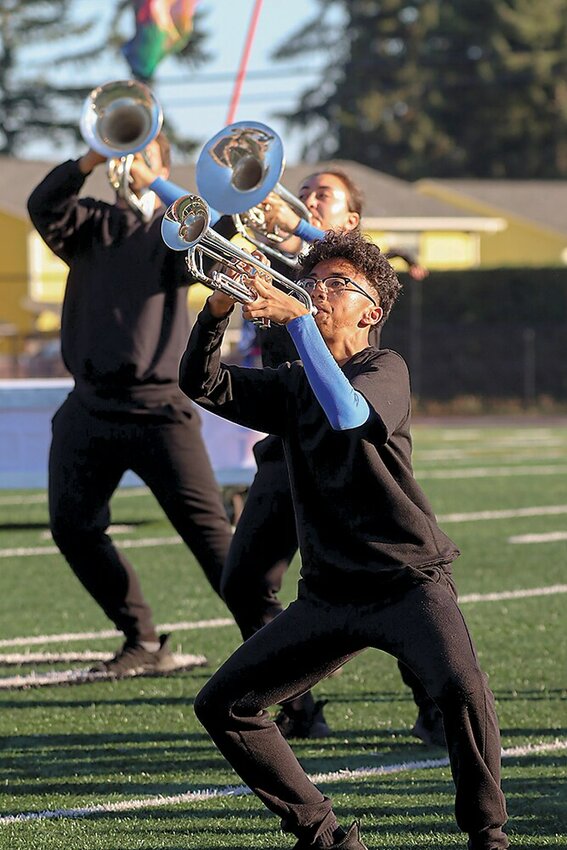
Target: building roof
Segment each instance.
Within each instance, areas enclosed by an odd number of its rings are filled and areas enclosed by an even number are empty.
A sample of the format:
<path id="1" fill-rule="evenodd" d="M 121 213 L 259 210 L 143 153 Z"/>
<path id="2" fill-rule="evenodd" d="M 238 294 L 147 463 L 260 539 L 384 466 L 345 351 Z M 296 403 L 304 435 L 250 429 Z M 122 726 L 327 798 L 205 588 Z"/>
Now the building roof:
<path id="1" fill-rule="evenodd" d="M 394 220 L 409 218 L 416 223 L 421 220 L 422 230 L 428 219 L 432 227 L 437 222 L 455 219 L 455 226 L 463 226 L 476 220 L 482 230 L 482 220 L 491 221 L 489 216 L 478 216 L 473 221 L 469 212 L 459 207 L 420 193 L 416 185 L 393 177 L 352 161 L 334 160 L 318 163 L 305 163 L 287 167 L 280 182 L 290 191 L 295 192 L 303 179 L 312 172 L 340 168 L 347 172 L 362 189 L 364 196 L 364 221 L 373 228 L 392 229 L 391 225 Z M 27 218 L 26 201 L 32 190 L 56 163 L 0 156 L 0 209 L 21 218 Z M 113 193 L 107 181 L 104 168 L 97 168 L 86 182 L 82 193 L 109 201 L 113 201 Z M 171 180 L 191 192 L 196 191 L 194 164 L 172 166 Z"/>
<path id="2" fill-rule="evenodd" d="M 427 191 L 427 187 L 438 187 L 444 191 L 447 199 L 454 197 L 457 204 L 457 196 L 465 197 L 484 206 L 484 212 L 488 215 L 513 216 L 562 234 L 567 234 L 567 180 L 522 180 L 470 179 L 466 180 L 452 179 L 427 179 L 418 182 L 417 187 L 422 191 Z"/>

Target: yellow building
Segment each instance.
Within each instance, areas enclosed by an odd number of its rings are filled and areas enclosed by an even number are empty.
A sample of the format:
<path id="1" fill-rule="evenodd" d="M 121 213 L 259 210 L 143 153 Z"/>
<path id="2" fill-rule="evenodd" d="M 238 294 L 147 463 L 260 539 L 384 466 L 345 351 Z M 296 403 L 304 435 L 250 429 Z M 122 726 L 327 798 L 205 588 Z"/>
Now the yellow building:
<path id="1" fill-rule="evenodd" d="M 362 226 L 383 250 L 400 250 L 431 270 L 467 269 L 483 266 L 532 263 L 539 264 L 557 264 L 565 250 L 566 237 L 559 227 L 554 231 L 540 220 L 531 221 L 529 214 L 534 205 L 527 203 L 524 217 L 509 214 L 506 205 L 473 198 L 473 187 L 489 181 L 470 181 L 472 187 L 469 194 L 462 192 L 463 181 L 423 181 L 414 185 L 353 162 L 336 160 L 316 164 L 304 163 L 286 169 L 281 182 L 292 192 L 296 192 L 302 181 L 310 172 L 343 169 L 364 192 L 364 204 Z M 2 292 L 0 311 L 0 352 L 5 355 L 22 349 L 31 337 L 57 332 L 67 270 L 65 265 L 50 252 L 35 232 L 27 216 L 26 202 L 30 193 L 55 163 L 0 157 L 0 223 L 3 247 L 0 253 L 0 277 Z M 113 194 L 102 168 L 96 170 L 85 182 L 84 194 L 112 201 Z M 171 177 L 174 182 L 195 192 L 194 166 L 174 166 Z M 189 308 L 197 310 L 208 293 L 204 287 L 190 287 Z M 550 183 L 549 188 L 559 186 L 558 193 L 567 194 L 561 184 Z M 402 261 L 393 261 L 398 268 L 404 268 Z"/>
<path id="2" fill-rule="evenodd" d="M 495 217 L 506 222 L 506 227 L 494 238 L 484 232 L 479 235 L 479 265 L 491 267 L 518 266 L 561 266 L 567 263 L 567 181 L 509 180 L 458 180 L 426 179 L 418 182 L 415 187 L 420 195 L 460 208 L 467 215 Z"/>
<path id="3" fill-rule="evenodd" d="M 287 189 L 295 193 L 305 177 L 315 171 L 339 169 L 345 171 L 362 190 L 364 201 L 362 227 L 384 251 L 399 250 L 413 255 L 418 263 L 432 270 L 463 269 L 473 268 L 483 264 L 483 245 L 487 244 L 506 228 L 506 221 L 501 217 L 464 211 L 458 206 L 417 192 L 415 185 L 351 161 L 334 160 L 316 164 L 304 163 L 286 169 L 282 181 Z M 404 262 L 394 261 L 396 268 L 404 269 Z"/>

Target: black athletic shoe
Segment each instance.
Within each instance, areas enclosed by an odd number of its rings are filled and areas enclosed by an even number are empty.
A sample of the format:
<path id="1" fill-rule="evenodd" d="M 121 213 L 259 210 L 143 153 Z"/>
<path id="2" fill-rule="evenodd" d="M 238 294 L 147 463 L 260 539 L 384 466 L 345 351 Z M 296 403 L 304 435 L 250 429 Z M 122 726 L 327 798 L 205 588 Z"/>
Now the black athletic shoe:
<path id="1" fill-rule="evenodd" d="M 325 849 L 326 850 L 368 850 L 367 846 L 360 840 L 359 824 L 354 821 L 345 836 L 336 843 Z M 313 850 L 317 845 L 303 843 L 300 841 L 294 846 L 293 850 Z"/>
<path id="2" fill-rule="evenodd" d="M 283 707 L 274 720 L 284 738 L 309 738 L 314 739 L 327 737 L 332 733 L 323 715 L 323 708 L 327 700 L 316 701 L 310 709 L 303 709 L 295 710 L 288 706 Z"/>
<path id="3" fill-rule="evenodd" d="M 426 709 L 420 709 L 415 723 L 410 733 L 420 739 L 426 744 L 430 746 L 436 746 L 446 748 L 446 742 L 442 717 L 441 713 L 437 707 L 433 707 Z"/>
<path id="4" fill-rule="evenodd" d="M 126 642 L 111 660 L 98 662 L 88 671 L 99 679 L 103 673 L 109 678 L 123 678 L 141 675 L 164 675 L 178 671 L 191 669 L 197 666 L 202 666 L 206 661 L 205 657 L 193 656 L 179 656 L 171 652 L 169 645 L 170 635 L 164 634 L 159 637 L 160 648 L 155 651 L 149 651 L 138 643 Z"/>

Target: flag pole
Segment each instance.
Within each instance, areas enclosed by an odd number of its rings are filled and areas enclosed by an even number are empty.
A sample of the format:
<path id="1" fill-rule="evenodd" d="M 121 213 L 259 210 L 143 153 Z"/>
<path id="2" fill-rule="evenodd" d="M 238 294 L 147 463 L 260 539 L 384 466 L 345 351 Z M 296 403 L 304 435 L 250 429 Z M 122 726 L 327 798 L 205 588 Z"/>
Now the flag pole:
<path id="1" fill-rule="evenodd" d="M 238 71 L 236 78 L 227 117 L 226 124 L 233 123 L 238 106 L 247 66 L 263 0 L 255 0 L 254 6 Z"/>

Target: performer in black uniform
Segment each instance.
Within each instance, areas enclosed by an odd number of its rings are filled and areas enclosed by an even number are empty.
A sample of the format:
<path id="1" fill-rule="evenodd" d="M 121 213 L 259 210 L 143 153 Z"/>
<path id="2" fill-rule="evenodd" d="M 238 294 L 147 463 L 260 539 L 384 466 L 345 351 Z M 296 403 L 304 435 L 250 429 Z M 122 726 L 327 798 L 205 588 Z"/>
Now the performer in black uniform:
<path id="1" fill-rule="evenodd" d="M 287 469 L 281 439 L 270 435 L 253 448 L 258 471 L 247 493 L 245 505 L 238 521 L 222 578 L 222 593 L 245 639 L 282 612 L 282 606 L 278 596 L 284 576 L 297 550 L 297 535 Z M 310 174 L 300 185 L 298 196 L 311 212 L 311 224 L 323 231 L 333 229 L 353 230 L 359 227 L 362 210 L 362 197 L 358 188 L 343 171 L 337 171 Z M 289 737 L 325 738 L 330 732 L 323 710 L 324 703 L 308 692 L 282 706 L 276 720 L 283 734 Z M 412 732 L 427 743 L 443 746 L 445 742 L 440 712 L 411 671 L 400 663 L 401 677 L 411 689 L 418 708 L 418 716 Z M 274 326 L 258 331 L 257 338 L 261 348 L 262 364 L 274 368 L 298 358 L 297 350 L 285 328 Z M 277 226 L 291 232 L 302 226 L 299 217 L 279 196 L 269 195 L 264 204 L 270 227 Z M 292 255 L 304 246 L 299 237 L 293 235 L 278 246 Z M 293 271 L 282 262 L 272 260 L 272 265 L 281 273 L 293 277 Z M 372 328 L 371 344 L 378 346 L 381 326 Z M 413 258 L 404 253 L 405 261 L 421 269 Z M 385 256 L 402 256 L 394 250 Z"/>
<path id="2" fill-rule="evenodd" d="M 144 201 L 144 211 L 120 195 L 113 206 L 91 198 L 78 198 L 86 177 L 106 159 L 91 149 L 77 161 L 68 161 L 54 168 L 29 196 L 30 217 L 46 244 L 70 267 L 63 306 L 61 335 L 63 360 L 76 384 L 54 419 L 49 465 L 49 505 L 52 536 L 80 581 L 127 640 L 111 662 L 95 666 L 94 670 L 118 677 L 145 672 L 168 672 L 179 667 L 165 634 L 159 637 L 133 567 L 107 534 L 110 518 L 109 502 L 126 470 L 134 470 L 152 490 L 169 519 L 201 565 L 214 590 L 219 592 L 221 575 L 232 533 L 202 436 L 198 413 L 177 386 L 177 372 L 189 329 L 187 302 L 188 275 L 183 256 L 165 247 L 160 228 L 164 208 L 148 188 L 164 182 L 169 174 L 169 144 L 163 132 L 145 148 L 147 162 L 137 153 L 131 168 L 131 192 Z"/>
<path id="3" fill-rule="evenodd" d="M 262 370 L 221 363 L 221 342 L 233 304 L 231 297 L 217 291 L 210 297 L 194 325 L 180 369 L 180 387 L 203 407 L 242 425 L 278 435 L 283 441 L 290 477 L 302 562 L 298 599 L 239 647 L 203 688 L 195 700 L 195 711 L 219 748 L 243 780 L 281 821 L 283 829 L 297 836 L 296 850 L 312 847 L 365 850 L 356 822 L 346 833 L 338 824 L 330 801 L 310 781 L 265 708 L 300 694 L 365 648 L 376 647 L 391 654 L 412 669 L 442 712 L 456 793 L 456 819 L 461 830 L 468 834 L 468 850 L 502 850 L 507 847 L 505 802 L 500 787 L 500 739 L 494 703 L 456 599 L 450 570 L 458 548 L 438 527 L 432 509 L 412 473 L 409 382 L 406 364 L 397 353 L 368 346 L 369 329 L 387 317 L 399 289 L 397 278 L 378 248 L 356 233 L 330 234 L 312 246 L 301 270 L 318 311 L 314 319 L 303 304 L 257 277 L 250 281 L 260 297 L 243 308 L 245 318 L 283 322 L 298 348 L 301 360 Z"/>

